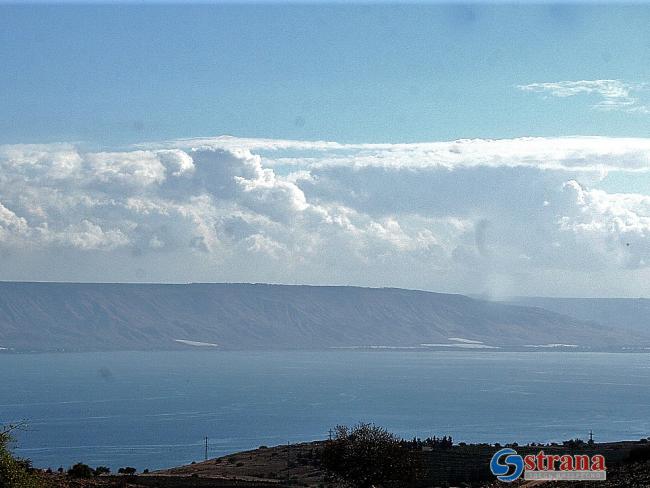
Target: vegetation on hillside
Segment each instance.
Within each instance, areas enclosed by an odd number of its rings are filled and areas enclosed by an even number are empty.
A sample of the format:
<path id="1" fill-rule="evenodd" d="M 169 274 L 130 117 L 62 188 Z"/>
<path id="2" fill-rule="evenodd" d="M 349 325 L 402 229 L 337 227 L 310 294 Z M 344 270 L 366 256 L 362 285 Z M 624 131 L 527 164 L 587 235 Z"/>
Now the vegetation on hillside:
<path id="1" fill-rule="evenodd" d="M 45 483 L 39 473 L 33 469 L 29 460 L 15 457 L 11 451 L 11 444 L 13 441 L 12 432 L 22 427 L 22 424 L 0 427 L 0 487 L 5 488 L 43 488 Z"/>
<path id="2" fill-rule="evenodd" d="M 398 483 L 402 486 L 416 479 L 420 468 L 420 458 L 414 455 L 413 451 L 404 445 L 401 439 L 384 429 L 373 424 L 361 423 L 351 428 L 344 426 L 337 426 L 335 438 L 325 444 L 321 456 L 322 465 L 330 472 L 350 486 L 361 488 L 366 488 L 391 482 Z"/>

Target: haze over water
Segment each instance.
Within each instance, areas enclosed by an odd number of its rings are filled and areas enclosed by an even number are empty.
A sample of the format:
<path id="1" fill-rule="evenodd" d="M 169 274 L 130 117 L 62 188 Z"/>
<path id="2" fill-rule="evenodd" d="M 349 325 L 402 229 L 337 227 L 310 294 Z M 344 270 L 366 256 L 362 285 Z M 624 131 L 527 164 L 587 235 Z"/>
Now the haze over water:
<path id="1" fill-rule="evenodd" d="M 135 352 L 68 354 L 0 355 L 0 424 L 26 419 L 30 430 L 19 433 L 18 455 L 31 458 L 36 466 L 57 468 L 81 461 L 92 465 L 125 466 L 154 469 L 203 460 L 203 436 L 209 436 L 210 457 L 265 445 L 326 438 L 328 429 L 340 423 L 375 422 L 402 436 L 452 435 L 455 441 L 480 442 L 548 442 L 583 437 L 593 428 L 596 441 L 634 439 L 650 435 L 650 358 L 649 354 L 456 352 L 335 351 L 317 352 L 238 352 L 190 351 L 186 352 Z"/>

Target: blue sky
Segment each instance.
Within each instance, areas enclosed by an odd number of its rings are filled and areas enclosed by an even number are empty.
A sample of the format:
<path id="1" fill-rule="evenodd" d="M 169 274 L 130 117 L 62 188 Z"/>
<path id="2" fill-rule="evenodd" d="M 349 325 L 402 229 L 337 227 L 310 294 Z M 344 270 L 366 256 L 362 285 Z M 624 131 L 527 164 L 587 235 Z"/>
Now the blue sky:
<path id="1" fill-rule="evenodd" d="M 228 134 L 247 137 L 336 140 L 346 142 L 407 142 L 479 137 L 551 136 L 572 134 L 646 136 L 648 115 L 590 110 L 590 95 L 557 101 L 517 90 L 516 85 L 563 80 L 617 79 L 636 83 L 650 79 L 650 8 L 641 6 L 531 5 L 516 7 L 504 5 L 360 5 L 347 7 L 339 5 L 149 5 L 87 6 L 77 4 L 61 6 L 0 6 L 0 110 L 0 142 L 84 141 L 95 144 L 116 144 L 183 137 Z"/>
<path id="2" fill-rule="evenodd" d="M 488 295 L 650 296 L 650 6 L 573 4 L 497 5 L 244 4 L 236 5 L 0 4 L 0 279 L 66 281 L 233 281 L 391 286 Z"/>

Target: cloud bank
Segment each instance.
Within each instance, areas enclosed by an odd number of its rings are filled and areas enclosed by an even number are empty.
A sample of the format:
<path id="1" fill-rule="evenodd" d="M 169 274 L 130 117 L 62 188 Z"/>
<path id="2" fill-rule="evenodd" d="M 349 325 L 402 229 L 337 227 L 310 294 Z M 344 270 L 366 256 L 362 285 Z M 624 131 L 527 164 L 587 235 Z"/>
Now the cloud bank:
<path id="1" fill-rule="evenodd" d="M 90 151 L 74 144 L 0 145 L 0 279 L 110 281 L 260 281 L 393 286 L 494 294 L 563 294 L 586 295 L 647 294 L 650 257 L 650 195 L 608 193 L 598 186 L 612 171 L 634 179 L 650 172 L 650 139 L 587 137 L 466 140 L 412 144 L 345 144 L 330 142 L 221 137 L 148 143 L 117 151 Z"/>

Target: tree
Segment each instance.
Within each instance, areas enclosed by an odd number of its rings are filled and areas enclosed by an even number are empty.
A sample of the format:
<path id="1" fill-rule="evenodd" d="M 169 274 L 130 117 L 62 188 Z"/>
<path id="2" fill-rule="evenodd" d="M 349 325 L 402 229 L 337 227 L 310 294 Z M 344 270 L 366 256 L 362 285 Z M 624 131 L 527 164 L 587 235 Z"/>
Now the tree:
<path id="1" fill-rule="evenodd" d="M 90 478 L 94 476 L 94 472 L 88 465 L 81 463 L 77 463 L 68 470 L 67 474 L 72 478 Z"/>
<path id="2" fill-rule="evenodd" d="M 129 475 L 133 475 L 136 473 L 136 469 L 132 467 L 123 467 L 118 469 L 118 473 L 121 474 Z"/>
<path id="3" fill-rule="evenodd" d="M 416 479 L 419 472 L 419 459 L 416 453 L 401 445 L 401 440 L 381 427 L 365 423 L 360 423 L 352 428 L 345 426 L 337 426 L 335 438 L 327 443 L 323 449 L 321 459 L 323 466 L 334 475 L 355 488 L 366 488 L 388 482 L 398 482 L 402 486 Z"/>
<path id="4" fill-rule="evenodd" d="M 99 476 L 103 474 L 110 474 L 110 468 L 109 468 L 105 466 L 99 466 L 95 468 L 94 472 L 95 476 Z"/>
<path id="5" fill-rule="evenodd" d="M 45 486 L 45 482 L 32 468 L 29 460 L 14 457 L 9 447 L 13 440 L 12 433 L 15 430 L 24 428 L 24 424 L 19 424 L 0 427 L 0 487 L 5 488 L 41 488 Z"/>

